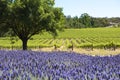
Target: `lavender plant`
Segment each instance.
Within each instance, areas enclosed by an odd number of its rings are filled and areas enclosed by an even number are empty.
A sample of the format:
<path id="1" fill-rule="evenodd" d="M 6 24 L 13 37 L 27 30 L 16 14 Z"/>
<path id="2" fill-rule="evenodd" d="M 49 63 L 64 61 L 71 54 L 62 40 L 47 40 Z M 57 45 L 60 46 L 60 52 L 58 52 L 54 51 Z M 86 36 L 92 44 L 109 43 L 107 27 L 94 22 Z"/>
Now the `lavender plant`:
<path id="1" fill-rule="evenodd" d="M 73 52 L 67 53 L 69 52 L 42 52 L 26 51 L 22 51 L 18 50 L 20 51 L 0 51 L 0 80 L 119 80 L 120 78 L 120 55 L 110 56 L 103 56 L 105 57 L 95 56 L 95 57 L 87 55 L 77 54 Z"/>

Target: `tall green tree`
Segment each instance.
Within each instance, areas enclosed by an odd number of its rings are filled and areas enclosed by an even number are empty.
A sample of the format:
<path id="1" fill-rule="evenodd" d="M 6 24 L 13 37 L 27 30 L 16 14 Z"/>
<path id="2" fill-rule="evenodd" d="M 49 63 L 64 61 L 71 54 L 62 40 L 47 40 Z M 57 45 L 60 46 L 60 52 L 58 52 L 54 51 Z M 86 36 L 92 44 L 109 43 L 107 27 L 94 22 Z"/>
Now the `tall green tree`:
<path id="1" fill-rule="evenodd" d="M 22 41 L 23 50 L 27 50 L 27 43 L 30 38 L 34 35 L 40 33 L 42 33 L 44 31 L 50 32 L 53 36 L 56 36 L 57 34 L 57 30 L 62 30 L 63 25 L 64 21 L 64 14 L 62 13 L 62 9 L 60 8 L 54 7 L 54 0 L 13 0 L 11 4 L 10 3 L 10 8 L 9 23 L 10 27 L 14 32 Z"/>
<path id="2" fill-rule="evenodd" d="M 85 27 L 91 27 L 91 18 L 87 13 L 83 13 L 83 15 L 82 13 L 80 19 L 81 17 L 81 23 L 85 25 Z"/>
<path id="3" fill-rule="evenodd" d="M 71 16 L 70 15 L 65 17 L 66 18 L 65 23 L 65 28 L 72 28 L 73 26 L 73 20 Z"/>
<path id="4" fill-rule="evenodd" d="M 5 25 L 7 18 L 6 16 L 7 10 L 8 5 L 7 7 L 8 3 L 7 0 L 0 0 L 0 36 L 3 36 L 7 31 L 7 29 L 5 29 Z"/>

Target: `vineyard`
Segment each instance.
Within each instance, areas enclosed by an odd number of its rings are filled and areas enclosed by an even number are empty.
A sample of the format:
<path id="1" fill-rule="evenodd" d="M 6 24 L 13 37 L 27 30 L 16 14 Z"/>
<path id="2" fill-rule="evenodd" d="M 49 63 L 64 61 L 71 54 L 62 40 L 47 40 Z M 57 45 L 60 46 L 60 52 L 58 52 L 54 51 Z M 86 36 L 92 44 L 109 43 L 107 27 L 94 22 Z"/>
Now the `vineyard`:
<path id="1" fill-rule="evenodd" d="M 64 46 L 66 48 L 68 48 L 73 45 L 73 47 L 80 48 L 100 48 L 101 49 L 105 48 L 103 49 L 115 48 L 119 48 L 120 46 L 120 28 L 89 28 L 85 29 L 67 29 L 62 32 L 58 32 L 58 36 L 55 38 L 54 38 L 48 33 L 46 33 L 46 32 L 41 35 L 36 35 L 31 38 L 28 42 L 28 47 L 31 48 L 39 48 L 52 47 L 56 45 L 57 48 L 61 48 L 59 47 Z M 21 48 L 22 44 L 20 40 L 18 39 L 14 39 L 11 41 L 9 37 L 4 37 L 0 38 L 0 44 L 1 48 L 12 48 L 10 47 L 17 48 Z"/>

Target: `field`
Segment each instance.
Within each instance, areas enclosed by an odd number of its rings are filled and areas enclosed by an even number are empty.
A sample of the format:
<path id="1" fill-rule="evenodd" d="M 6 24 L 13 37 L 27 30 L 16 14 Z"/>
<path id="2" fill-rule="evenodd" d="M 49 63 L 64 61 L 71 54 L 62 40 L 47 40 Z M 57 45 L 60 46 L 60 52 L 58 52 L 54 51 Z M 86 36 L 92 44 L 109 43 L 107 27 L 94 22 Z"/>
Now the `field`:
<path id="1" fill-rule="evenodd" d="M 58 32 L 58 36 L 54 39 L 49 33 L 46 33 L 46 32 L 41 35 L 41 34 L 36 35 L 31 38 L 28 42 L 28 46 L 30 49 L 33 48 L 43 48 L 48 47 L 46 48 L 50 47 L 49 48 L 54 46 L 55 44 L 59 49 L 62 46 L 67 49 L 68 48 L 72 45 L 76 48 L 103 48 L 107 47 L 105 48 L 119 48 L 120 44 L 120 28 L 89 28 L 85 29 L 66 29 L 62 32 Z M 8 37 L 1 37 L 0 40 L 0 44 L 1 48 L 11 48 L 12 45 L 13 47 L 14 48 L 21 48 L 21 44 L 22 44 L 20 40 L 19 39 L 17 40 L 12 40 L 16 43 L 12 44 L 11 43 L 10 38 Z"/>
<path id="2" fill-rule="evenodd" d="M 0 50 L 0 80 L 120 80 L 120 53 L 118 56 L 119 50 L 117 53 L 113 53 L 118 50 L 107 50 L 110 52 L 103 52 L 100 50 L 109 49 L 115 49 L 120 47 L 120 28 L 90 28 L 86 29 L 67 29 L 63 32 L 59 32 L 57 37 L 54 39 L 50 34 L 46 33 L 45 33 L 41 35 L 36 35 L 31 38 L 28 42 L 28 45 L 29 49 L 37 49 L 39 50 L 35 51 L 27 50 L 29 51 L 16 50 L 10 51 L 8 50 Z M 17 39 L 14 39 L 11 41 L 9 37 L 1 37 L 0 41 L 2 49 L 5 48 L 16 48 L 20 49 L 21 47 L 21 41 Z M 62 51 L 57 51 L 47 52 L 37 51 L 45 48 L 45 51 L 52 49 L 55 44 L 59 50 L 62 46 Z M 72 51 L 68 52 L 66 52 L 71 46 L 72 44 L 74 48 L 74 50 L 82 51 L 80 53 L 76 53 Z M 96 50 L 96 53 L 93 54 L 96 55 L 98 56 L 91 56 L 91 52 L 93 53 L 93 49 L 94 49 L 94 53 Z M 11 44 L 11 42 L 15 42 L 14 44 Z M 85 50 L 84 52 L 82 48 L 86 49 Z"/>
<path id="3" fill-rule="evenodd" d="M 73 52 L 70 53 L 66 52 L 42 52 L 24 51 L 0 51 L 0 80 L 119 80 L 120 78 L 120 55 L 112 56 L 106 56 L 102 57 L 98 56 L 93 57 L 91 56 L 79 54 L 77 54 Z"/>

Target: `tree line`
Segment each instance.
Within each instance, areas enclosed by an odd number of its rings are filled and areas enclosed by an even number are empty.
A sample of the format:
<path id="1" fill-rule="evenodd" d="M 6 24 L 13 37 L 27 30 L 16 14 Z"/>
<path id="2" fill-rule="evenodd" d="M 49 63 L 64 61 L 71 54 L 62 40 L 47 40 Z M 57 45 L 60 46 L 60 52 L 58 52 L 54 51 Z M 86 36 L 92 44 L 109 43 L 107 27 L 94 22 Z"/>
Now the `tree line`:
<path id="1" fill-rule="evenodd" d="M 69 15 L 70 16 L 65 16 L 66 19 L 65 24 L 65 28 L 90 28 L 105 27 L 119 27 L 120 25 L 120 17 L 114 17 L 110 18 L 104 17 L 92 17 L 88 14 L 86 13 L 84 13 L 80 15 L 82 16 L 78 17 L 79 16 L 72 17 Z"/>

